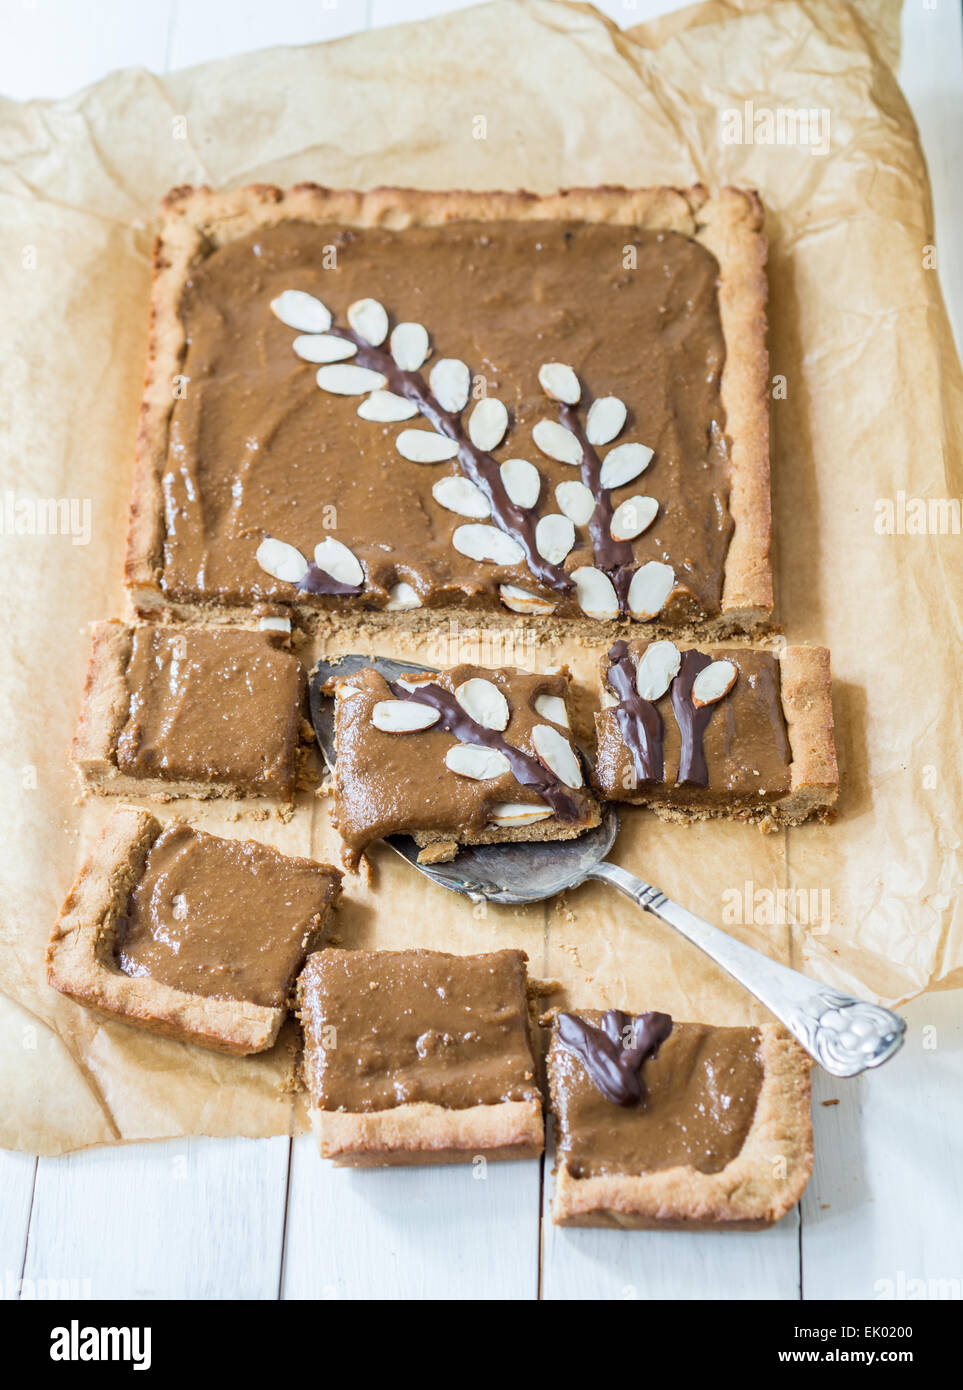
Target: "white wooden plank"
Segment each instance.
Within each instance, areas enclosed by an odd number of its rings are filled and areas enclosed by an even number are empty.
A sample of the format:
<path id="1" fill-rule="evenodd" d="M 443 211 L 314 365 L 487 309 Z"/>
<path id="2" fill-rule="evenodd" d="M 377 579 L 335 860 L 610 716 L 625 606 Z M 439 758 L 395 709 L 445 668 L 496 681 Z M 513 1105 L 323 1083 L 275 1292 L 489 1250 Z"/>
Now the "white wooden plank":
<path id="1" fill-rule="evenodd" d="M 9 1300 L 17 1296 L 26 1247 L 37 1160 L 34 1156 L 0 1150 L 0 1267 L 0 1300 Z"/>
<path id="2" fill-rule="evenodd" d="M 168 60 L 170 70 L 268 47 L 314 43 L 342 37 L 366 26 L 367 0 L 270 0 L 234 0 L 226 5 L 216 0 L 176 0 Z"/>
<path id="3" fill-rule="evenodd" d="M 468 1164 L 372 1170 L 337 1168 L 319 1158 L 313 1137 L 295 1140 L 291 1172 L 282 1289 L 284 1299 L 330 1298 L 412 1300 L 533 1299 L 537 1296 L 539 1163 L 535 1161 L 491 1163 L 482 1171 Z"/>
<path id="4" fill-rule="evenodd" d="M 68 1282 L 83 1296 L 98 1298 L 213 1298 L 274 1299 L 278 1296 L 290 1140 L 279 1138 L 266 1140 L 186 1140 L 84 1151 L 64 1157 L 40 1159 L 28 1241 L 25 1279 Z"/>
<path id="5" fill-rule="evenodd" d="M 151 4 L 131 4 L 129 0 L 100 0 L 93 6 L 78 0 L 5 0 L 0 11 L 3 40 L 0 44 L 0 94 L 20 100 L 64 97 L 115 69 L 130 66 L 143 66 L 158 72 L 163 71 L 172 0 L 152 0 Z"/>
<path id="6" fill-rule="evenodd" d="M 789 1300 L 799 1298 L 798 1209 L 768 1231 L 703 1233 L 642 1232 L 556 1227 L 551 1222 L 552 1158 L 547 1163 L 544 1189 L 542 1295 L 545 1300 L 715 1300 L 720 1298 L 746 1300 Z"/>
<path id="7" fill-rule="evenodd" d="M 910 1281 L 921 1280 L 928 1297 L 938 1297 L 943 1286 L 963 1298 L 963 1171 L 960 1160 L 960 1137 L 963 1132 L 963 990 L 919 998 L 902 1010 L 910 1028 L 904 1050 L 880 1070 L 849 1082 L 835 1081 L 820 1072 L 815 1077 L 816 1169 L 803 1203 L 802 1264 L 804 1297 L 869 1299 L 912 1294 Z"/>

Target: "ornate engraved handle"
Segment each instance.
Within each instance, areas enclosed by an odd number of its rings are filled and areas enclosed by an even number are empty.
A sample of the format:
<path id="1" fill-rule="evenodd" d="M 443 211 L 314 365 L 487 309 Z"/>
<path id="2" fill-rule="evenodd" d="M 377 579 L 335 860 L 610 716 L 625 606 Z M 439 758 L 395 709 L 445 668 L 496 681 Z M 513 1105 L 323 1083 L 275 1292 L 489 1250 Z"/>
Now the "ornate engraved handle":
<path id="1" fill-rule="evenodd" d="M 605 860 L 592 867 L 587 877 L 603 880 L 677 930 L 756 996 L 783 1024 L 824 1069 L 836 1077 L 850 1077 L 882 1064 L 896 1053 L 904 1041 L 905 1021 L 892 1011 L 825 986 L 769 958 L 679 906 L 659 890 Z"/>

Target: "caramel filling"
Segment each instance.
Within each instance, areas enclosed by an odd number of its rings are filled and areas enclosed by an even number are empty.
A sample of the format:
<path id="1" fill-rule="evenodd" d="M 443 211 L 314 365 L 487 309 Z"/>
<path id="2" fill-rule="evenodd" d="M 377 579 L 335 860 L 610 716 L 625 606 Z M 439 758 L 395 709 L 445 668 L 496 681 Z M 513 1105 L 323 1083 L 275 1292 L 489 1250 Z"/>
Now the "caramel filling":
<path id="1" fill-rule="evenodd" d="M 301 1013 L 310 1061 L 312 1104 L 321 1109 L 359 1113 L 385 1110 L 406 1103 L 424 1102 L 455 1109 L 539 1098 L 528 1028 L 525 955 L 512 949 L 468 957 L 421 950 L 390 952 L 327 949 L 311 956 L 300 981 Z"/>
<path id="2" fill-rule="evenodd" d="M 339 890 L 339 874 L 306 859 L 289 858 L 258 842 L 224 840 L 175 822 L 164 829 L 149 851 L 143 876 L 131 895 L 126 919 L 118 935 L 116 956 L 119 969 L 129 976 L 144 976 L 189 993 L 277 1008 L 285 1003 L 296 975 L 319 932 L 324 912 Z"/>
<path id="3" fill-rule="evenodd" d="M 456 463 L 421 465 L 402 458 L 394 444 L 400 429 L 424 426 L 420 419 L 388 425 L 358 419 L 358 400 L 318 390 L 315 364 L 302 361 L 292 351 L 293 332 L 270 313 L 270 301 L 289 288 L 320 297 L 343 326 L 349 304 L 370 295 L 384 304 L 394 322 L 413 320 L 426 326 L 433 349 L 424 373 L 441 357 L 460 358 L 510 410 L 511 426 L 494 458 L 528 457 L 544 480 L 535 515 L 556 511 L 555 486 L 578 479 L 579 470 L 540 455 L 530 434 L 536 421 L 559 417 L 537 382 L 540 364 L 557 359 L 571 364 L 582 380 L 585 398 L 614 394 L 626 402 L 630 415 L 619 441 L 637 440 L 656 450 L 644 475 L 609 494 L 612 507 L 641 491 L 659 499 L 657 519 L 630 544 L 636 560 L 670 563 L 681 588 L 674 605 L 680 615 L 718 613 L 725 558 L 732 527 L 728 509 L 729 472 L 719 385 L 725 354 L 717 298 L 718 264 L 705 248 L 680 234 L 601 224 L 467 223 L 392 231 L 285 222 L 214 249 L 193 268 L 180 304 L 188 345 L 181 369 L 191 386 L 173 406 L 164 486 L 166 521 L 163 586 L 177 601 L 239 603 L 276 599 L 349 607 L 381 607 L 393 583 L 406 581 L 427 607 L 466 602 L 499 608 L 498 584 L 511 583 L 547 596 L 561 615 L 580 616 L 575 594 L 540 584 L 526 564 L 498 565 L 469 560 L 453 548 L 452 533 L 466 519 L 442 508 L 431 493 L 436 480 L 459 471 Z M 304 594 L 264 573 L 253 556 L 265 534 L 295 545 L 307 558 L 329 534 L 348 546 L 365 567 L 364 593 Z M 597 563 L 588 527 L 581 527 L 563 571 Z"/>
<path id="4" fill-rule="evenodd" d="M 684 1165 L 705 1173 L 719 1172 L 740 1154 L 752 1124 L 763 1079 L 759 1031 L 751 1028 L 721 1028 L 677 1022 L 654 1056 L 642 1063 L 641 1076 L 644 1099 L 637 1105 L 613 1104 L 594 1084 L 581 1060 L 553 1039 L 548 1065 L 557 1125 L 557 1155 L 574 1177 L 587 1178 L 613 1174 L 639 1175 Z M 580 1016 L 597 1025 L 602 1017 L 600 1012 L 583 1011 Z"/>
<path id="5" fill-rule="evenodd" d="M 275 648 L 267 634 L 244 631 L 142 627 L 135 629 L 126 675 L 129 698 L 128 720 L 118 739 L 116 761 L 121 771 L 135 777 L 199 783 L 232 783 L 255 792 L 289 796 L 294 790 L 299 729 L 305 681 L 302 665 L 295 655 Z"/>

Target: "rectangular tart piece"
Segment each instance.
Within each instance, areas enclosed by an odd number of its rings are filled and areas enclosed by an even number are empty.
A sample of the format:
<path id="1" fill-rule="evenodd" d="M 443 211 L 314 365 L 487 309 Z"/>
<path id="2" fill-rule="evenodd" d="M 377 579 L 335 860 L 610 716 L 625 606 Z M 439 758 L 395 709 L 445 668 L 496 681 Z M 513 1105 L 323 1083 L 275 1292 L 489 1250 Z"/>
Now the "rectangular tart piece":
<path id="1" fill-rule="evenodd" d="M 47 950 L 48 984 L 97 1012 L 166 1036 L 239 1056 L 271 1048 L 287 1011 L 295 980 L 309 951 L 319 944 L 340 889 L 341 873 L 327 865 L 285 855 L 259 842 L 221 839 L 174 820 L 164 827 L 148 811 L 123 808 L 113 812 L 64 904 Z"/>
<path id="2" fill-rule="evenodd" d="M 323 1155 L 339 1165 L 372 1166 L 469 1161 L 480 1154 L 491 1159 L 536 1157 L 544 1146 L 541 1101 L 532 1049 L 527 1001 L 526 955 L 516 949 L 466 956 L 423 950 L 385 951 L 328 949 L 311 954 L 298 981 L 299 1010 L 305 1037 L 304 1065 L 312 1122 Z"/>
<path id="3" fill-rule="evenodd" d="M 595 779 L 602 798 L 649 806 L 668 820 L 724 816 L 760 822 L 765 828 L 831 816 L 838 789 L 828 650 L 788 645 L 777 659 L 773 652 L 746 648 L 681 650 L 668 640 L 616 642 L 601 661 L 602 709 L 596 716 L 597 744 Z"/>
<path id="4" fill-rule="evenodd" d="M 616 1011 L 558 1015 L 554 1023 L 547 1065 L 552 1108 L 556 1119 L 556 1160 L 553 1218 L 555 1224 L 643 1229 L 754 1229 L 775 1223 L 798 1201 L 813 1169 L 809 1057 L 786 1032 L 774 1025 L 753 1028 L 674 1023 L 663 1014 L 633 1016 Z"/>
<path id="5" fill-rule="evenodd" d="M 346 848 L 346 862 L 353 868 L 370 842 L 391 834 L 409 834 L 424 848 L 421 858 L 436 863 L 453 858 L 459 845 L 521 840 L 570 839 L 599 823 L 600 813 L 594 794 L 586 788 L 580 762 L 569 731 L 566 701 L 570 682 L 568 672 L 538 675 L 512 668 L 494 670 L 467 664 L 434 674 L 414 673 L 391 684 L 372 667 L 335 682 L 336 821 Z"/>
<path id="6" fill-rule="evenodd" d="M 279 647 L 276 635 L 262 631 L 110 622 L 95 623 L 81 711 L 71 753 L 86 788 L 102 793 L 139 795 L 158 798 L 265 795 L 290 800 L 294 794 L 298 771 L 306 676 L 298 656 Z"/>
<path id="7" fill-rule="evenodd" d="M 765 243 L 760 202 L 751 191 L 599 188 L 553 194 L 332 190 L 304 183 L 286 191 L 263 184 L 226 193 L 180 187 L 168 195 L 155 255 L 149 363 L 140 425 L 127 558 L 127 583 L 140 613 L 166 608 L 183 618 L 226 619 L 263 601 L 284 604 L 304 623 L 323 613 L 391 612 L 391 624 L 423 625 L 441 607 L 595 623 L 601 641 L 619 616 L 716 636 L 764 625 L 772 609 L 767 387 Z"/>

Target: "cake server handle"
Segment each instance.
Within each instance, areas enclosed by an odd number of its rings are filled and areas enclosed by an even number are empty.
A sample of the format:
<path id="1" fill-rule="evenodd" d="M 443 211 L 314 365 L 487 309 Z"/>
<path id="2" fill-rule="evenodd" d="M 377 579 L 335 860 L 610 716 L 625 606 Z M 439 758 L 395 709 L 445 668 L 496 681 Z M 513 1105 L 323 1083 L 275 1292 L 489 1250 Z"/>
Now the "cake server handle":
<path id="1" fill-rule="evenodd" d="M 804 1048 L 827 1072 L 838 1077 L 851 1077 L 885 1062 L 898 1051 L 904 1040 L 906 1022 L 894 1012 L 819 983 L 753 949 L 669 899 L 663 892 L 608 861 L 599 861 L 586 873 L 587 878 L 602 880 L 681 933 L 747 989 L 776 1016 Z"/>

